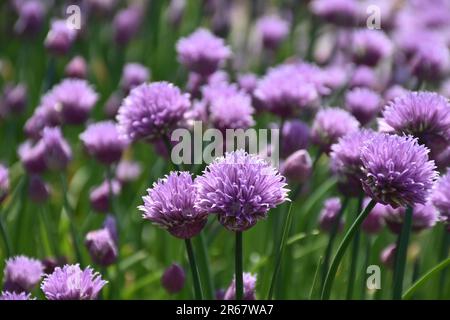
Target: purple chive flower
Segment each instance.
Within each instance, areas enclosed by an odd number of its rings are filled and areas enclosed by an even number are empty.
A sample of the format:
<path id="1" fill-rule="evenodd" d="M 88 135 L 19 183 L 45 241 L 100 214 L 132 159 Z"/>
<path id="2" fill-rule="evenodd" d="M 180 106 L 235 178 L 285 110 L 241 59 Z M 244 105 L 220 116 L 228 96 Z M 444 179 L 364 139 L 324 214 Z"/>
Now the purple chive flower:
<path id="1" fill-rule="evenodd" d="M 384 92 L 384 100 L 387 104 L 388 103 L 394 100 L 398 97 L 405 95 L 410 92 L 410 91 L 399 85 L 394 85 L 390 87 Z"/>
<path id="2" fill-rule="evenodd" d="M 289 120 L 285 122 L 281 131 L 280 154 L 284 159 L 296 151 L 302 149 L 308 149 L 310 142 L 310 129 L 307 124 L 299 120 L 293 119 L 295 120 Z"/>
<path id="3" fill-rule="evenodd" d="M 32 175 L 30 178 L 28 186 L 28 195 L 33 202 L 38 203 L 42 203 L 48 200 L 48 199 L 50 195 L 50 186 L 38 175 Z"/>
<path id="4" fill-rule="evenodd" d="M 284 176 L 290 181 L 299 183 L 303 183 L 310 177 L 312 166 L 312 162 L 309 154 L 307 150 L 297 150 L 288 157 L 282 165 L 280 169 L 280 173 Z"/>
<path id="5" fill-rule="evenodd" d="M 148 81 L 150 78 L 150 73 L 147 67 L 138 63 L 128 63 L 124 66 L 121 81 L 121 86 L 123 90 L 127 93 L 132 89 L 137 86 Z"/>
<path id="6" fill-rule="evenodd" d="M 50 93 L 54 102 L 53 107 L 56 111 L 60 113 L 62 121 L 67 124 L 79 125 L 85 122 L 89 116 L 90 112 L 96 103 L 98 98 L 97 94 L 88 83 L 87 81 L 80 79 L 65 79 L 60 83 L 53 87 Z"/>
<path id="7" fill-rule="evenodd" d="M 53 128 L 44 128 L 42 133 L 42 137 L 40 143 L 43 143 L 45 150 L 44 156 L 47 167 L 52 170 L 61 170 L 65 169 L 72 158 L 72 152 L 70 146 L 63 136 L 60 127 L 55 127 Z"/>
<path id="8" fill-rule="evenodd" d="M 179 62 L 189 69 L 189 70 L 197 73 L 205 77 L 210 75 L 219 69 L 223 64 L 231 55 L 231 51 L 229 47 L 225 45 L 223 39 L 216 37 L 208 30 L 201 28 L 185 38 L 181 38 L 177 43 L 176 48 Z"/>
<path id="9" fill-rule="evenodd" d="M 310 5 L 312 12 L 324 20 L 331 23 L 342 26 L 352 26 L 357 23 L 359 10 L 359 5 L 357 1 L 353 0 L 313 0 Z"/>
<path id="10" fill-rule="evenodd" d="M 92 259 L 95 263 L 104 266 L 108 266 L 112 264 L 117 260 L 118 254 L 118 249 L 117 242 L 114 235 L 108 228 L 104 227 L 97 230 L 91 231 L 86 235 L 85 244 Z"/>
<path id="11" fill-rule="evenodd" d="M 249 154 L 242 150 L 228 153 L 223 157 L 218 158 L 207 167 L 201 176 L 197 177 L 195 181 L 197 192 L 197 198 L 195 202 L 195 208 L 201 212 L 218 215 L 219 221 L 224 227 L 231 231 L 244 231 L 255 225 L 258 220 L 266 218 L 269 210 L 288 200 L 285 179 L 268 163 L 258 156 Z"/>
<path id="12" fill-rule="evenodd" d="M 381 252 L 380 258 L 381 262 L 387 267 L 391 269 L 394 267 L 396 251 L 396 244 L 394 243 L 389 245 Z"/>
<path id="13" fill-rule="evenodd" d="M 9 175 L 9 171 L 7 167 L 0 163 L 0 203 L 4 200 L 9 192 L 10 184 Z"/>
<path id="14" fill-rule="evenodd" d="M 220 96 L 213 100 L 210 106 L 210 118 L 214 127 L 225 132 L 226 129 L 247 129 L 255 124 L 253 117 L 254 110 L 251 104 L 251 98 L 246 94 L 240 93 L 235 95 L 225 96 Z"/>
<path id="15" fill-rule="evenodd" d="M 179 27 L 183 18 L 184 12 L 185 12 L 186 0 L 171 0 L 166 12 L 166 17 L 168 22 L 171 26 L 175 28 Z"/>
<path id="16" fill-rule="evenodd" d="M 339 139 L 337 143 L 331 146 L 330 163 L 331 171 L 337 176 L 339 189 L 342 193 L 348 196 L 355 197 L 360 196 L 362 186 L 360 181 L 364 176 L 362 169 L 361 153 L 363 144 L 371 138 L 374 132 L 367 130 L 361 130 L 349 133 Z"/>
<path id="17" fill-rule="evenodd" d="M 412 206 L 417 203 L 425 204 L 434 182 L 437 177 L 437 173 L 435 169 L 434 161 L 430 161 L 428 155 L 429 150 L 423 146 L 418 144 L 417 140 L 410 136 L 401 136 L 379 133 L 373 135 L 371 139 L 365 143 L 361 150 L 361 158 L 363 165 L 364 178 L 362 180 L 364 190 L 371 198 L 380 203 L 384 204 L 388 204 L 395 208 L 406 206 Z"/>
<path id="18" fill-rule="evenodd" d="M 126 46 L 130 41 L 138 32 L 142 22 L 143 16 L 143 7 L 136 5 L 128 7 L 117 12 L 113 20 L 113 34 L 115 43 L 120 46 Z"/>
<path id="19" fill-rule="evenodd" d="M 184 288 L 186 278 L 184 269 L 178 264 L 174 263 L 165 270 L 162 276 L 161 281 L 163 287 L 168 293 L 173 294 L 180 292 Z"/>
<path id="20" fill-rule="evenodd" d="M 42 131 L 45 127 L 50 127 L 57 126 L 61 124 L 60 114 L 55 107 L 60 105 L 56 101 L 54 96 L 51 91 L 44 95 L 41 99 L 40 105 L 36 108 L 33 114 L 27 121 L 25 124 L 24 130 L 27 136 L 35 141 L 41 137 Z"/>
<path id="21" fill-rule="evenodd" d="M 196 189 L 191 176 L 190 172 L 172 172 L 163 179 L 159 179 L 153 186 L 147 190 L 148 195 L 143 197 L 144 204 L 138 207 L 140 211 L 143 211 L 143 218 L 150 221 L 164 229 L 177 238 L 186 239 L 192 238 L 200 232 L 206 224 L 207 218 L 207 213 L 198 210 L 194 208 L 194 204 L 196 197 Z"/>
<path id="22" fill-rule="evenodd" d="M 389 207 L 378 203 L 377 203 L 362 223 L 361 227 L 364 232 L 368 234 L 376 234 L 380 232 L 384 225 L 384 218 Z M 363 209 L 367 206 L 370 201 L 370 198 L 365 198 L 363 204 Z"/>
<path id="23" fill-rule="evenodd" d="M 431 203 L 430 201 L 425 204 L 417 204 L 413 207 L 412 226 L 412 231 L 417 232 L 430 228 L 434 226 L 438 220 L 439 214 L 435 207 Z M 406 209 L 401 207 L 394 209 L 388 205 L 384 217 L 386 224 L 391 231 L 396 234 L 400 234 L 402 227 L 405 213 Z"/>
<path id="24" fill-rule="evenodd" d="M 323 152 L 329 153 L 331 145 L 337 142 L 339 138 L 347 134 L 358 130 L 359 126 L 359 123 L 351 114 L 344 110 L 337 108 L 326 108 L 321 110 L 317 113 L 312 125 L 311 134 L 312 141 L 318 145 L 319 145 Z"/>
<path id="25" fill-rule="evenodd" d="M 243 300 L 256 300 L 256 297 L 255 292 L 256 286 L 257 276 L 253 274 L 244 272 L 243 275 L 243 285 L 244 289 Z M 232 282 L 226 291 L 223 300 L 235 300 L 236 298 L 236 287 L 235 280 L 234 278 Z"/>
<path id="26" fill-rule="evenodd" d="M 90 124 L 84 132 L 79 136 L 83 143 L 89 154 L 96 158 L 100 162 L 106 165 L 109 165 L 120 160 L 123 152 L 127 145 L 126 141 L 120 138 L 117 126 L 113 121 L 102 121 L 96 123 Z"/>
<path id="27" fill-rule="evenodd" d="M 279 47 L 281 43 L 287 36 L 289 32 L 289 26 L 288 22 L 275 15 L 268 15 L 261 18 L 257 21 L 257 28 L 260 34 L 262 39 L 262 43 L 265 48 L 273 50 Z"/>
<path id="28" fill-rule="evenodd" d="M 137 162 L 125 160 L 121 160 L 118 164 L 116 168 L 116 177 L 119 182 L 123 184 L 125 183 L 132 182 L 138 179 L 142 172 L 142 170 L 141 165 Z"/>
<path id="29" fill-rule="evenodd" d="M 339 217 L 342 206 L 340 199 L 336 197 L 325 200 L 324 205 L 320 213 L 319 220 L 319 225 L 322 230 L 326 232 L 331 232 L 334 228 L 337 223 L 337 231 L 341 230 L 344 226 L 344 222 L 341 217 Z"/>
<path id="30" fill-rule="evenodd" d="M 67 258 L 64 256 L 60 257 L 47 257 L 41 260 L 41 261 L 44 266 L 44 272 L 45 274 L 49 274 L 53 273 L 56 267 L 61 267 L 67 264 Z"/>
<path id="31" fill-rule="evenodd" d="M 345 96 L 345 103 L 347 110 L 362 124 L 360 125 L 365 125 L 371 121 L 380 112 L 381 108 L 382 100 L 379 94 L 369 89 L 365 88 L 356 88 L 352 90 L 347 92 Z"/>
<path id="32" fill-rule="evenodd" d="M 440 214 L 440 220 L 445 221 L 443 222 L 450 223 L 450 172 L 449 172 L 438 179 L 433 190 L 431 198 L 432 203 L 436 207 Z"/>
<path id="33" fill-rule="evenodd" d="M 332 65 L 323 69 L 323 78 L 324 76 L 323 82 L 326 87 L 332 90 L 335 90 L 341 88 L 348 82 L 349 78 L 348 71 L 346 67 L 344 66 L 336 65 Z"/>
<path id="34" fill-rule="evenodd" d="M 242 74 L 238 75 L 237 81 L 239 88 L 248 94 L 252 95 L 258 84 L 258 76 L 252 73 L 244 73 L 246 74 Z"/>
<path id="35" fill-rule="evenodd" d="M 6 116 L 12 114 L 16 115 L 23 113 L 26 107 L 27 101 L 27 89 L 25 85 L 21 84 L 14 85 L 5 85 L 3 92 L 3 96 L 0 102 L 0 116 Z"/>
<path id="36" fill-rule="evenodd" d="M 429 39 L 428 41 L 418 42 L 416 50 L 410 62 L 413 74 L 420 78 L 428 80 L 440 80 L 450 69 L 450 59 L 449 55 L 450 53 L 446 43 L 443 41 L 434 41 Z"/>
<path id="37" fill-rule="evenodd" d="M 283 65 L 270 69 L 266 75 L 261 79 L 254 93 L 257 100 L 261 103 L 264 108 L 273 113 L 282 117 L 288 117 L 296 115 L 303 109 L 316 106 L 320 97 L 316 83 L 307 78 L 306 73 L 300 72 L 298 65 L 290 64 L 292 65 Z"/>
<path id="38" fill-rule="evenodd" d="M 140 139 L 144 139 L 152 141 L 169 133 L 183 117 L 185 113 L 190 107 L 189 95 L 183 93 L 175 86 L 167 82 L 156 82 L 149 84 L 143 84 L 133 89 L 124 101 L 119 109 L 117 117 L 119 133 L 126 139 L 130 141 L 135 141 Z"/>
<path id="39" fill-rule="evenodd" d="M 74 78 L 85 79 L 87 76 L 87 71 L 88 73 L 86 60 L 81 56 L 76 56 L 66 65 L 65 70 L 65 75 L 69 78 Z"/>
<path id="40" fill-rule="evenodd" d="M 446 98 L 436 93 L 428 92 L 412 92 L 395 99 L 386 107 L 382 114 L 384 122 L 394 131 L 398 133 L 410 134 L 418 138 L 420 143 L 425 145 L 431 150 L 432 156 L 444 150 L 450 144 L 450 104 Z"/>
<path id="41" fill-rule="evenodd" d="M 101 185 L 91 190 L 90 195 L 90 203 L 93 209 L 99 212 L 107 212 L 110 208 L 110 192 L 111 190 L 112 196 L 116 196 L 120 194 L 121 190 L 121 186 L 119 182 L 115 180 L 111 180 L 111 186 L 108 181 L 104 181 Z"/>
<path id="42" fill-rule="evenodd" d="M 35 299 L 31 298 L 31 295 L 32 294 L 23 292 L 19 293 L 11 292 L 7 291 L 3 291 L 0 295 L 0 301 L 3 300 L 33 300 Z"/>
<path id="43" fill-rule="evenodd" d="M 17 6 L 18 19 L 14 26 L 14 30 L 17 34 L 22 35 L 33 36 L 39 32 L 43 24 L 46 12 L 46 9 L 42 1 L 38 0 L 29 0 Z"/>
<path id="44" fill-rule="evenodd" d="M 11 258 L 6 261 L 6 265 L 4 271 L 4 289 L 7 291 L 19 293 L 22 292 L 29 292 L 38 284 L 41 279 L 43 275 L 43 267 L 42 263 L 38 260 L 26 257 L 27 256 L 16 256 Z"/>
<path id="45" fill-rule="evenodd" d="M 353 60 L 358 64 L 362 64 L 370 66 L 374 66 L 378 64 L 381 59 L 387 58 L 391 54 L 393 50 L 393 46 L 390 40 L 384 32 L 380 30 L 374 30 L 362 29 L 355 32 L 353 36 L 352 51 Z"/>
<path id="46" fill-rule="evenodd" d="M 51 27 L 45 39 L 45 47 L 52 53 L 56 55 L 63 55 L 67 54 L 72 45 L 76 39 L 77 35 L 76 29 L 70 28 L 67 24 L 65 20 L 56 20 L 51 23 Z"/>
<path id="47" fill-rule="evenodd" d="M 359 67 L 355 69 L 351 78 L 350 81 L 349 85 L 350 89 L 358 87 L 364 87 L 376 90 L 379 84 L 379 81 L 374 69 L 371 68 L 366 66 L 359 66 Z"/>
<path id="48" fill-rule="evenodd" d="M 62 268 L 56 267 L 53 273 L 46 276 L 41 285 L 41 288 L 48 300 L 95 300 L 103 287 L 108 282 L 101 279 L 101 275 L 89 267 L 83 270 L 77 265 L 66 265 Z"/>
<path id="49" fill-rule="evenodd" d="M 35 144 L 34 145 L 31 141 L 27 141 L 19 146 L 18 150 L 18 154 L 21 162 L 26 171 L 31 174 L 39 174 L 44 172 L 47 168 L 46 160 L 45 159 L 46 155 L 45 154 L 46 152 L 44 142 L 40 141 Z"/>

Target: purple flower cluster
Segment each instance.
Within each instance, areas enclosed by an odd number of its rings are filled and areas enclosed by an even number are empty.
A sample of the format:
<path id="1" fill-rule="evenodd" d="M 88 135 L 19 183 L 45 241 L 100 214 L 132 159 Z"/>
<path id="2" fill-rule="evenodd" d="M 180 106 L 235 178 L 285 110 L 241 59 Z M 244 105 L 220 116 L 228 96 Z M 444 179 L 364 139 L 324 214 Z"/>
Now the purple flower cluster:
<path id="1" fill-rule="evenodd" d="M 101 290 L 107 282 L 102 279 L 99 273 L 96 273 L 92 268 L 88 267 L 86 269 L 82 270 L 78 264 L 74 265 L 66 265 L 62 268 L 56 267 L 53 273 L 46 276 L 41 284 L 41 288 L 48 300 L 95 300 Z"/>
<path id="2" fill-rule="evenodd" d="M 242 150 L 238 150 L 217 159 L 206 168 L 202 176 L 197 177 L 195 184 L 197 195 L 194 207 L 201 212 L 218 215 L 219 221 L 224 227 L 231 231 L 244 231 L 255 225 L 257 221 L 266 217 L 269 209 L 273 208 L 287 200 L 287 193 L 286 184 L 283 177 L 268 163 L 258 156 L 248 154 Z"/>
<path id="3" fill-rule="evenodd" d="M 102 121 L 94 124 L 90 124 L 84 132 L 79 136 L 88 152 L 100 162 L 107 165 L 114 163 L 120 160 L 122 153 L 127 145 L 127 142 L 119 137 L 119 132 L 115 123 L 111 121 Z"/>
<path id="4" fill-rule="evenodd" d="M 231 55 L 231 51 L 229 47 L 225 45 L 222 39 L 214 36 L 211 32 L 202 28 L 197 30 L 186 38 L 181 38 L 177 43 L 176 47 L 179 62 L 185 66 L 190 70 L 203 76 L 208 76 L 215 72 Z"/>
<path id="5" fill-rule="evenodd" d="M 149 84 L 142 84 L 131 90 L 130 94 L 124 99 L 117 116 L 118 128 L 120 134 L 123 139 L 130 141 L 136 141 L 142 139 L 152 141 L 168 134 L 183 117 L 185 113 L 190 107 L 189 95 L 183 93 L 175 86 L 166 82 L 156 82 Z"/>
<path id="6" fill-rule="evenodd" d="M 327 232 L 331 232 L 335 227 L 337 231 L 342 229 L 344 225 L 344 221 L 342 220 L 340 216 L 342 205 L 340 199 L 337 197 L 327 199 L 324 203 L 324 206 L 320 213 L 319 220 L 319 225 L 322 230 Z"/>
<path id="7" fill-rule="evenodd" d="M 44 267 L 40 261 L 35 259 L 29 258 L 25 256 L 17 256 L 7 260 L 6 265 L 4 271 L 4 288 L 6 291 L 18 293 L 25 292 L 30 292 L 40 281 L 43 275 Z"/>
<path id="8" fill-rule="evenodd" d="M 147 190 L 148 195 L 143 197 L 144 205 L 139 206 L 139 210 L 143 211 L 143 218 L 150 221 L 171 233 L 174 236 L 183 239 L 187 239 L 193 237 L 201 231 L 205 225 L 207 220 L 207 212 L 201 211 L 194 207 L 196 196 L 196 189 L 190 173 L 186 172 L 171 172 L 169 175 L 153 184 L 153 187 Z"/>
<path id="9" fill-rule="evenodd" d="M 243 296 L 243 300 L 256 300 L 255 290 L 256 286 L 257 276 L 250 273 L 243 273 L 243 285 L 244 289 Z M 234 278 L 232 282 L 226 291 L 224 295 L 223 300 L 235 300 L 236 298 L 236 285 L 235 280 Z"/>
<path id="10" fill-rule="evenodd" d="M 363 145 L 361 152 L 361 158 L 363 166 L 364 177 L 362 180 L 364 191 L 373 199 L 382 204 L 390 205 L 395 208 L 406 206 L 413 206 L 416 204 L 425 204 L 435 180 L 437 176 L 435 169 L 434 161 L 430 161 L 428 155 L 429 150 L 423 146 L 418 144 L 417 140 L 409 136 L 402 136 L 383 134 L 376 134 Z"/>

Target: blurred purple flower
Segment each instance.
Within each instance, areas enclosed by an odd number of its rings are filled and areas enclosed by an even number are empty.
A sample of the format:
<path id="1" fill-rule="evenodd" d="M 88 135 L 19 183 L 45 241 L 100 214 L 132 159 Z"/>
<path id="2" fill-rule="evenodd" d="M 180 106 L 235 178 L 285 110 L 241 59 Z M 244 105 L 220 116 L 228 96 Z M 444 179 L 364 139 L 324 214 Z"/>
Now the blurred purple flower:
<path id="1" fill-rule="evenodd" d="M 433 204 L 438 210 L 440 214 L 440 220 L 449 223 L 450 221 L 450 172 L 447 172 L 446 174 L 439 178 L 434 188 L 432 193 L 431 200 Z"/>
<path id="2" fill-rule="evenodd" d="M 361 226 L 362 230 L 367 234 L 371 235 L 372 234 L 376 234 L 380 232 L 384 225 L 384 218 L 389 207 L 382 204 L 377 203 L 363 222 Z M 370 200 L 369 198 L 365 198 L 363 204 L 363 209 L 369 204 Z"/>
<path id="3" fill-rule="evenodd" d="M 333 108 L 329 107 L 321 110 L 317 113 L 312 125 L 311 134 L 312 141 L 320 147 L 322 151 L 328 154 L 332 145 L 337 142 L 339 138 L 347 134 L 359 130 L 359 123 L 351 114 L 344 110 L 337 108 Z"/>
<path id="4" fill-rule="evenodd" d="M 116 168 L 116 177 L 118 181 L 123 184 L 126 183 L 134 181 L 138 179 L 142 172 L 142 168 L 140 164 L 137 162 L 127 160 L 123 160 L 118 163 L 118 164 Z"/>
<path id="5" fill-rule="evenodd" d="M 213 100 L 210 105 L 210 118 L 214 127 L 225 132 L 226 129 L 247 129 L 255 124 L 253 117 L 254 109 L 251 104 L 251 99 L 247 94 L 239 93 L 238 94 L 226 96 L 220 96 Z"/>
<path id="6" fill-rule="evenodd" d="M 97 264 L 103 266 L 108 266 L 112 264 L 117 260 L 118 254 L 118 248 L 117 243 L 114 236 L 108 228 L 103 227 L 103 228 L 97 230 L 91 231 L 87 234 L 85 240 L 85 244 L 87 248 L 92 260 Z"/>
<path id="7" fill-rule="evenodd" d="M 47 167 L 52 170 L 64 170 L 72 159 L 72 152 L 70 146 L 63 136 L 60 128 L 58 126 L 53 128 L 44 128 L 40 142 L 44 144 L 45 152 L 44 157 Z"/>
<path id="8" fill-rule="evenodd" d="M 379 85 L 379 81 L 374 69 L 371 68 L 367 66 L 361 66 L 357 67 L 354 71 L 352 76 L 350 80 L 349 87 L 350 89 L 358 87 L 364 87 L 369 88 L 373 90 L 376 90 Z"/>
<path id="9" fill-rule="evenodd" d="M 215 72 L 231 55 L 231 51 L 229 47 L 225 45 L 223 39 L 214 36 L 211 32 L 206 29 L 200 28 L 186 38 L 181 38 L 177 43 L 176 47 L 179 62 L 185 66 L 191 71 L 195 72 L 203 76 L 207 76 Z"/>
<path id="10" fill-rule="evenodd" d="M 359 6 L 358 1 L 352 0 L 313 0 L 310 4 L 311 10 L 313 13 L 326 21 L 340 26 L 354 26 L 358 20 Z"/>
<path id="11" fill-rule="evenodd" d="M 412 230 L 415 232 L 419 232 L 425 229 L 431 228 L 435 225 L 438 220 L 439 213 L 436 209 L 431 203 L 430 201 L 425 204 L 417 204 L 413 207 L 412 226 Z M 394 209 L 388 205 L 384 217 L 386 224 L 391 231 L 396 234 L 400 234 L 401 232 L 405 214 L 405 208 L 401 207 Z"/>
<path id="12" fill-rule="evenodd" d="M 363 126 L 365 125 L 375 118 L 376 115 L 380 112 L 382 100 L 379 94 L 367 88 L 356 88 L 347 92 L 345 96 L 345 104 L 347 109 Z"/>
<path id="13" fill-rule="evenodd" d="M 121 81 L 121 86 L 125 93 L 129 93 L 130 90 L 139 85 L 146 82 L 150 79 L 150 73 L 147 67 L 141 64 L 137 63 L 128 63 L 124 66 Z"/>
<path id="14" fill-rule="evenodd" d="M 352 52 L 353 60 L 358 64 L 362 64 L 370 66 L 374 66 L 378 64 L 380 60 L 387 58 L 391 54 L 393 50 L 393 46 L 391 41 L 383 31 L 379 30 L 360 29 L 356 31 L 353 35 Z"/>
<path id="15" fill-rule="evenodd" d="M 24 292 L 29 292 L 38 284 L 42 277 L 44 268 L 42 264 L 39 260 L 33 259 L 22 255 L 20 256 L 16 256 L 11 258 L 6 261 L 6 265 L 4 271 L 4 290 L 17 293 Z"/>
<path id="16" fill-rule="evenodd" d="M 288 157 L 281 166 L 280 173 L 284 176 L 290 181 L 298 183 L 304 183 L 310 177 L 312 166 L 312 162 L 309 154 L 307 150 L 297 150 Z"/>
<path id="17" fill-rule="evenodd" d="M 161 281 L 163 287 L 168 293 L 173 294 L 180 292 L 183 288 L 185 284 L 186 277 L 184 269 L 178 264 L 174 263 L 165 270 L 162 276 Z"/>
<path id="18" fill-rule="evenodd" d="M 319 225 L 322 230 L 329 233 L 336 227 L 338 232 L 343 228 L 344 224 L 342 217 L 339 217 L 342 206 L 340 199 L 336 197 L 325 200 L 324 205 L 320 213 L 319 220 Z"/>
<path id="19" fill-rule="evenodd" d="M 115 180 L 111 180 L 111 191 L 110 188 L 110 184 L 108 181 L 104 181 L 100 186 L 98 186 L 91 190 L 90 195 L 90 203 L 93 209 L 99 212 L 106 212 L 111 209 L 110 206 L 111 199 L 110 198 L 110 190 L 113 196 L 117 196 L 121 191 L 121 186 L 119 182 Z"/>
<path id="20" fill-rule="evenodd" d="M 396 251 L 396 244 L 395 243 L 388 245 L 381 253 L 380 258 L 381 262 L 387 267 L 391 269 L 393 269 L 395 261 Z"/>
<path id="21" fill-rule="evenodd" d="M 120 160 L 123 152 L 127 145 L 126 141 L 120 138 L 117 126 L 113 121 L 103 121 L 91 124 L 90 124 L 84 132 L 80 135 L 80 139 L 83 143 L 89 154 L 96 158 L 100 162 L 106 165 L 109 165 Z"/>
<path id="22" fill-rule="evenodd" d="M 67 25 L 66 20 L 55 20 L 51 22 L 51 27 L 45 39 L 44 43 L 46 48 L 52 53 L 58 55 L 63 55 L 67 54 L 72 45 L 76 39 L 77 35 L 76 29 L 71 28 Z"/>
<path id="23" fill-rule="evenodd" d="M 253 274 L 244 272 L 243 275 L 243 300 L 256 300 L 256 297 L 255 292 L 256 286 L 257 276 Z M 233 278 L 232 282 L 226 291 L 223 300 L 235 300 L 236 298 L 236 288 L 235 279 Z"/>
<path id="24" fill-rule="evenodd" d="M 260 18 L 257 22 L 256 26 L 262 38 L 263 45 L 266 49 L 275 50 L 287 36 L 289 32 L 289 23 L 276 15 L 267 15 Z"/>
<path id="25" fill-rule="evenodd" d="M 41 0 L 28 0 L 23 3 L 19 6 L 17 6 L 18 15 L 18 19 L 14 26 L 14 31 L 20 35 L 33 36 L 39 32 L 42 27 L 44 20 L 46 12 L 46 8 Z"/>
<path id="26" fill-rule="evenodd" d="M 244 73 L 246 74 L 242 74 L 238 75 L 237 82 L 240 89 L 241 89 L 248 94 L 252 95 L 256 88 L 258 84 L 258 78 L 256 74 L 250 73 Z"/>
<path id="27" fill-rule="evenodd" d="M 254 92 L 255 96 L 267 110 L 281 117 L 288 117 L 296 115 L 301 111 L 307 108 L 316 106 L 320 97 L 317 84 L 307 78 L 307 74 L 299 71 L 299 66 L 292 64 L 290 65 L 283 65 L 270 69 L 267 73 L 259 82 L 258 86 Z"/>
<path id="28" fill-rule="evenodd" d="M 143 16 L 143 8 L 138 5 L 132 5 L 128 7 L 120 10 L 119 10 L 115 16 L 112 23 L 114 40 L 118 46 L 126 46 L 129 42 L 138 32 L 142 22 Z"/>
<path id="29" fill-rule="evenodd" d="M 7 167 L 0 163 L 0 205 L 9 193 L 10 184 L 9 175 L 9 171 Z"/>
<path id="30" fill-rule="evenodd" d="M 65 68 L 65 75 L 70 78 L 75 78 L 84 79 L 87 77 L 87 73 L 88 73 L 86 60 L 81 56 L 75 56 L 75 57 L 71 59 Z"/>
<path id="31" fill-rule="evenodd" d="M 0 116 L 6 117 L 11 114 L 15 115 L 23 113 L 26 107 L 27 101 L 27 87 L 23 84 L 19 84 L 15 85 L 5 85 L 3 89 L 3 95 L 0 102 Z"/>
<path id="32" fill-rule="evenodd" d="M 44 172 L 47 168 L 45 157 L 46 152 L 44 142 L 40 141 L 35 144 L 27 140 L 19 146 L 18 150 L 18 154 L 21 162 L 26 171 L 31 174 L 39 174 Z"/>
<path id="33" fill-rule="evenodd" d="M 310 129 L 307 124 L 299 120 L 294 119 L 292 120 L 285 121 L 281 132 L 280 153 L 281 157 L 285 158 L 287 157 L 296 151 L 302 149 L 308 149 L 310 142 Z"/>

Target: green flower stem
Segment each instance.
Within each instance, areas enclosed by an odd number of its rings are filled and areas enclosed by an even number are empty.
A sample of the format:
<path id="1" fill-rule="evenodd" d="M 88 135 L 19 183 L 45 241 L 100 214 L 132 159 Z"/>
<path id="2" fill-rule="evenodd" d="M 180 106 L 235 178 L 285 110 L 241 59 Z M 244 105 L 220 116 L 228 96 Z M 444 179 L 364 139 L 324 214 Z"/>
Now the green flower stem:
<path id="1" fill-rule="evenodd" d="M 328 272 L 329 262 L 337 233 L 339 229 L 339 224 L 348 204 L 349 200 L 350 199 L 346 197 L 343 201 L 341 209 L 336 219 L 336 223 L 333 225 L 329 235 L 329 238 L 327 246 L 325 250 L 322 267 L 322 279 L 321 286 L 322 290 L 325 283 L 327 272 Z"/>
<path id="2" fill-rule="evenodd" d="M 199 268 L 202 275 L 204 275 L 202 279 L 204 284 L 205 294 L 206 299 L 214 300 L 215 294 L 214 285 L 210 269 L 210 264 L 208 260 L 206 241 L 205 237 L 202 231 L 197 238 L 196 236 L 193 240 L 196 247 L 198 251 L 199 263 Z"/>
<path id="3" fill-rule="evenodd" d="M 393 288 L 393 299 L 398 300 L 402 298 L 403 283 L 406 265 L 407 255 L 407 251 L 411 229 L 413 211 L 412 207 L 408 207 L 405 213 L 404 220 L 401 232 L 399 235 L 397 245 L 395 261 L 394 275 Z"/>
<path id="4" fill-rule="evenodd" d="M 63 196 L 63 208 L 69 219 L 70 231 L 74 248 L 77 261 L 79 262 L 81 266 L 84 266 L 79 239 L 80 239 L 77 231 L 74 213 L 68 199 L 68 194 L 67 179 L 66 174 L 62 172 L 60 176 L 61 180 L 61 184 Z"/>
<path id="5" fill-rule="evenodd" d="M 330 296 L 332 286 L 337 270 L 344 255 L 346 250 L 348 247 L 356 232 L 364 220 L 371 211 L 377 202 L 372 199 L 366 207 L 359 215 L 345 235 L 336 253 L 332 262 L 329 270 L 327 274 L 321 296 L 322 300 L 328 300 Z"/>
<path id="6" fill-rule="evenodd" d="M 353 297 L 353 292 L 356 275 L 356 271 L 358 263 L 358 258 L 360 242 L 360 232 L 361 231 L 357 230 L 353 240 L 352 247 L 352 251 L 351 262 L 349 272 L 348 285 L 347 290 L 347 294 L 346 299 L 350 301 Z M 362 210 L 363 202 L 363 195 L 360 195 L 358 201 L 358 207 L 357 212 L 360 212 Z"/>
<path id="7" fill-rule="evenodd" d="M 13 251 L 12 248 L 10 237 L 6 227 L 6 225 L 3 219 L 2 213 L 0 210 L 0 231 L 3 242 L 4 242 L 6 257 L 10 257 Z"/>
<path id="8" fill-rule="evenodd" d="M 441 271 L 448 270 L 446 269 L 450 264 L 450 258 L 447 258 L 447 259 L 443 261 L 434 267 L 425 274 L 419 279 L 403 294 L 402 299 L 407 300 L 411 298 L 417 289 L 418 289 L 428 281 L 428 280 Z"/>
<path id="9" fill-rule="evenodd" d="M 273 292 L 275 288 L 277 276 L 279 272 L 281 266 L 281 262 L 283 255 L 285 246 L 289 231 L 290 231 L 291 228 L 292 218 L 291 212 L 292 204 L 291 202 L 288 213 L 285 219 L 282 233 L 282 237 L 280 242 L 278 251 L 276 255 L 275 265 L 270 287 L 267 300 L 271 300 L 273 295 Z"/>
<path id="10" fill-rule="evenodd" d="M 202 292 L 197 264 L 195 258 L 194 252 L 192 246 L 191 239 L 185 239 L 186 250 L 187 252 L 191 270 L 193 278 L 194 288 L 195 298 L 198 300 L 202 300 L 203 298 Z"/>
<path id="11" fill-rule="evenodd" d="M 441 250 L 439 260 L 443 260 L 448 257 L 448 255 L 450 244 L 450 230 L 447 230 L 447 226 L 446 225 L 443 231 L 443 234 L 441 246 Z M 447 289 L 445 285 L 446 280 L 447 276 L 447 269 L 443 270 L 440 276 L 439 287 L 438 295 L 441 300 L 444 296 L 445 290 Z"/>
<path id="12" fill-rule="evenodd" d="M 242 300 L 244 295 L 243 288 L 243 261 L 242 236 L 242 232 L 236 232 L 236 238 L 235 259 L 235 278 L 236 296 L 236 300 Z"/>

